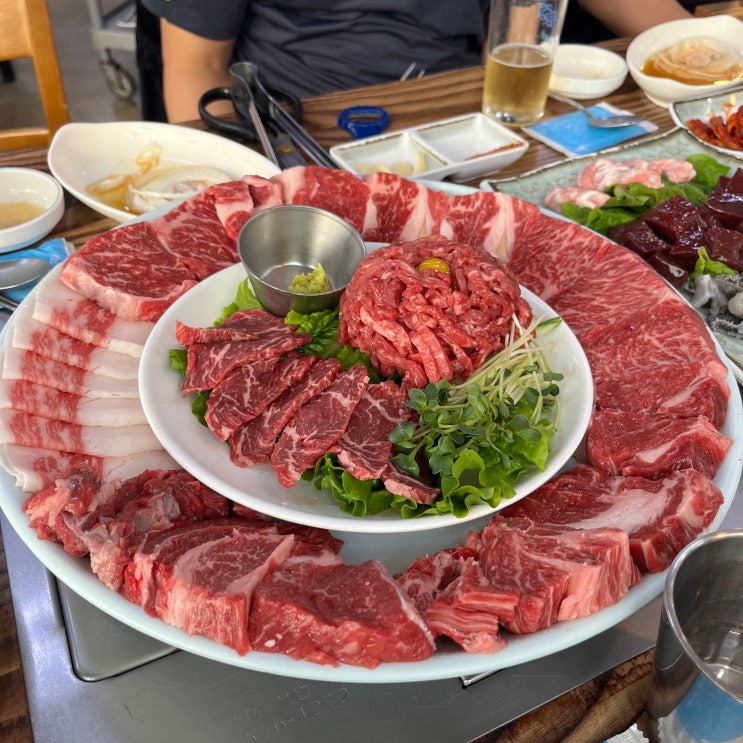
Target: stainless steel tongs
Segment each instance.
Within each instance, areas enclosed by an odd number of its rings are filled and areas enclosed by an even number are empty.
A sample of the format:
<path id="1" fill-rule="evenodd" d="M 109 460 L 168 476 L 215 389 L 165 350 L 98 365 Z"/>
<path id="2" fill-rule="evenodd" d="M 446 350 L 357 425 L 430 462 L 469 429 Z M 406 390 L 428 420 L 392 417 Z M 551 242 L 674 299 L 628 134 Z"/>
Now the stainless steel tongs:
<path id="1" fill-rule="evenodd" d="M 267 89 L 259 78 L 257 66 L 250 62 L 237 62 L 230 66 L 229 71 L 237 87 L 235 98 L 237 106 L 252 102 L 256 110 L 256 118 L 264 118 L 286 134 L 317 164 L 331 168 L 339 167 L 325 149 L 315 141 L 296 119 L 289 114 Z M 255 120 L 251 114 L 251 120 L 258 131 Z"/>

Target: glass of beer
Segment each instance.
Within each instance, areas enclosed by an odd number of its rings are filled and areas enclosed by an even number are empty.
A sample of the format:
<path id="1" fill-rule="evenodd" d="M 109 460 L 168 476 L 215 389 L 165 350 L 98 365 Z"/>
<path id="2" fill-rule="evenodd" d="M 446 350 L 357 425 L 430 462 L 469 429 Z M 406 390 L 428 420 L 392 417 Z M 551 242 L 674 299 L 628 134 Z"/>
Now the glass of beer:
<path id="1" fill-rule="evenodd" d="M 554 53 L 558 45 L 568 0 L 491 0 L 486 66 L 482 110 L 504 124 L 518 126 L 530 125 L 540 119 L 544 112 Z"/>

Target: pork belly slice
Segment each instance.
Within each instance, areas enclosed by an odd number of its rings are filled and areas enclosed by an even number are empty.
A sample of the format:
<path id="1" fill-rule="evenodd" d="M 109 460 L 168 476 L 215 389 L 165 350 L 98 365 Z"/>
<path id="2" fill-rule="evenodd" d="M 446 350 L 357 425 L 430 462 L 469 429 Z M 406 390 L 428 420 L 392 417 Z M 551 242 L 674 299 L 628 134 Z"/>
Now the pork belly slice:
<path id="1" fill-rule="evenodd" d="M 219 440 L 227 440 L 241 424 L 260 415 L 271 402 L 306 376 L 318 357 L 291 353 L 288 358 L 280 361 L 276 358 L 262 359 L 240 366 L 228 374 L 212 391 L 208 399 L 205 420 L 210 429 Z"/>
<path id="2" fill-rule="evenodd" d="M 209 343 L 194 343 L 187 348 L 187 369 L 182 384 L 184 394 L 204 390 L 211 390 L 231 372 L 240 366 L 261 359 L 276 358 L 305 344 L 312 338 L 308 335 L 301 333 L 280 336 L 268 335 L 254 339 Z"/>
<path id="3" fill-rule="evenodd" d="M 224 268 L 231 266 L 239 261 L 235 239 L 228 234 L 218 216 L 212 190 L 207 189 L 185 200 L 177 206 L 149 223 L 162 244 L 177 257 L 178 261 L 194 279 L 201 280 Z M 229 184 L 220 184 L 227 188 Z"/>
<path id="4" fill-rule="evenodd" d="M 286 654 L 295 659 L 336 666 L 340 663 L 373 668 L 384 662 L 420 661 L 430 657 L 434 651 L 433 638 L 416 608 L 379 561 L 367 561 L 358 565 L 328 565 L 306 560 L 289 560 L 268 576 L 255 588 L 249 623 L 250 644 L 254 650 Z"/>
<path id="5" fill-rule="evenodd" d="M 393 173 L 376 173 L 363 178 L 369 190 L 377 211 L 377 224 L 364 228 L 363 237 L 368 242 L 382 242 L 386 243 L 417 239 L 424 235 L 436 234 L 440 223 L 446 214 L 450 203 L 444 191 L 435 191 L 418 182 L 403 178 Z"/>
<path id="6" fill-rule="evenodd" d="M 43 357 L 58 361 L 77 368 L 118 379 L 137 380 L 139 360 L 131 355 L 121 353 L 82 341 L 48 326 L 33 318 L 33 305 L 22 304 L 16 312 L 10 335 L 10 341 L 13 347 L 34 352 Z"/>
<path id="7" fill-rule="evenodd" d="M 341 363 L 336 359 L 318 359 L 305 377 L 270 403 L 260 415 L 240 425 L 229 439 L 231 461 L 237 466 L 250 467 L 260 463 L 269 461 L 277 439 L 287 424 L 301 407 L 329 386 L 341 370 Z"/>
<path id="8" fill-rule="evenodd" d="M 297 483 L 304 471 L 314 466 L 330 449 L 346 430 L 351 416 L 368 386 L 369 377 L 365 367 L 356 364 L 348 370 L 340 373 L 325 390 L 300 407 L 284 429 L 271 454 L 271 461 L 280 484 L 287 488 Z"/>
<path id="9" fill-rule="evenodd" d="M 377 224 L 377 209 L 368 187 L 363 181 L 352 174 L 344 171 L 309 165 L 292 167 L 272 177 L 271 181 L 280 185 L 282 204 L 298 204 L 322 208 L 339 216 L 351 224 L 358 232 L 362 234 Z"/>
<path id="10" fill-rule="evenodd" d="M 118 379 L 69 366 L 65 363 L 46 358 L 33 352 L 19 349 L 7 345 L 0 350 L 0 362 L 2 366 L 2 379 L 7 381 L 14 380 L 22 380 L 36 384 L 41 384 L 62 391 L 90 398 L 118 398 L 139 399 L 138 383 L 136 379 Z"/>
<path id="11" fill-rule="evenodd" d="M 34 296 L 33 315 L 34 319 L 60 332 L 88 343 L 138 358 L 140 357 L 145 343 L 153 327 L 153 322 L 137 320 L 133 321 L 125 320 L 75 291 L 70 290 L 59 281 L 45 281 L 35 289 Z"/>
<path id="12" fill-rule="evenodd" d="M 146 470 L 157 469 L 174 469 L 178 466 L 165 450 L 158 449 L 125 456 L 99 457 L 54 450 L 6 444 L 0 446 L 0 464 L 15 480 L 16 487 L 25 492 L 34 492 L 53 485 L 57 480 L 66 478 L 73 470 L 85 464 L 93 468 L 104 483 L 127 479 Z"/>
<path id="13" fill-rule="evenodd" d="M 79 250 L 67 259 L 60 274 L 60 281 L 67 287 L 96 302 L 109 311 L 127 320 L 156 321 L 174 301 L 197 283 L 192 272 L 161 243 L 151 222 L 133 222 L 93 237 Z"/>
<path id="14" fill-rule="evenodd" d="M 110 456 L 126 456 L 161 448 L 159 441 L 147 424 L 124 426 L 94 426 L 80 425 L 6 408 L 0 410 L 0 444 L 13 444 L 22 446 L 64 451 L 101 457 Z"/>
<path id="15" fill-rule="evenodd" d="M 535 523 L 525 518 L 512 518 L 496 515 L 481 532 L 481 545 L 478 561 L 491 586 L 519 595 L 514 618 L 501 620 L 504 628 L 516 634 L 528 634 L 551 626 L 558 621 L 588 616 L 618 601 L 640 577 L 631 559 L 627 534 L 618 528 L 573 529 L 569 527 Z"/>
<path id="16" fill-rule="evenodd" d="M 538 208 L 533 205 L 502 193 L 480 191 L 472 194 L 448 196 L 448 209 L 435 234 L 439 234 L 455 241 L 479 248 L 501 260 L 507 260 L 513 250 L 524 224 L 529 221 Z"/>
<path id="17" fill-rule="evenodd" d="M 135 398 L 98 398 L 75 394 L 25 380 L 0 380 L 0 407 L 85 426 L 100 426 L 109 427 L 137 425 L 147 423 L 140 401 Z"/>
<path id="18" fill-rule="evenodd" d="M 392 446 L 389 435 L 399 423 L 410 418 L 411 410 L 406 406 L 407 394 L 391 380 L 377 384 L 369 385 L 352 414 L 345 432 L 331 448 L 331 452 L 337 454 L 340 464 L 358 480 L 369 480 L 381 477 L 387 468 Z"/>
<path id="19" fill-rule="evenodd" d="M 709 331 L 701 317 L 680 299 L 674 297 L 613 323 L 599 324 L 582 335 L 581 342 L 590 364 L 593 376 L 597 409 L 612 409 L 658 414 L 664 417 L 687 417 L 690 411 L 708 418 L 715 427 L 720 428 L 724 424 L 730 392 L 726 379 L 729 370 L 720 358 Z"/>
<path id="20" fill-rule="evenodd" d="M 579 465 L 554 478 L 527 497 L 504 509 L 503 514 L 512 517 L 526 517 L 536 522 L 558 524 L 584 529 L 606 526 L 618 527 L 628 533 L 632 558 L 640 571 L 653 573 L 665 570 L 679 551 L 710 525 L 724 500 L 721 492 L 707 477 L 692 469 L 682 469 L 655 480 L 634 476 L 610 475 L 590 465 Z"/>
<path id="21" fill-rule="evenodd" d="M 256 340 L 260 338 L 293 335 L 296 330 L 297 326 L 287 324 L 283 318 L 271 314 L 263 310 L 255 308 L 234 313 L 217 326 L 207 327 L 200 327 L 188 326 L 177 319 L 175 333 L 177 341 L 185 347 L 198 343 L 210 343 L 245 340 Z"/>
<path id="22" fill-rule="evenodd" d="M 586 453 L 588 462 L 610 474 L 635 475 L 655 479 L 675 470 L 693 468 L 712 480 L 730 448 L 732 440 L 720 433 L 705 416 L 693 416 L 686 418 L 664 418 L 654 415 L 613 410 L 600 410 L 595 412 L 586 437 Z"/>

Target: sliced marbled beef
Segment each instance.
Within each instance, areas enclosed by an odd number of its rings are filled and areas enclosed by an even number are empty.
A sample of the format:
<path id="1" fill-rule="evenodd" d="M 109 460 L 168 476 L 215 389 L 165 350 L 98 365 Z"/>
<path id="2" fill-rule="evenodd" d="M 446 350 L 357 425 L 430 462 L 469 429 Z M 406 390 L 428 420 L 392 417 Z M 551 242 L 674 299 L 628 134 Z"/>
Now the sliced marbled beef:
<path id="1" fill-rule="evenodd" d="M 208 188 L 150 222 L 162 243 L 175 255 L 197 280 L 201 280 L 222 269 L 237 263 L 239 259 L 235 240 L 228 235 L 217 215 L 213 197 Z"/>
<path id="2" fill-rule="evenodd" d="M 680 418 L 663 418 L 657 415 L 613 410 L 600 410 L 595 412 L 586 436 L 586 453 L 588 462 L 611 474 L 636 475 L 656 479 L 678 469 L 694 468 L 710 479 L 714 478 L 732 443 L 731 439 L 721 433 L 704 416 L 693 416 Z"/>
<path id="3" fill-rule="evenodd" d="M 211 431 L 221 440 L 227 440 L 241 424 L 260 415 L 269 404 L 286 390 L 291 388 L 307 374 L 317 358 L 296 353 L 281 361 L 275 358 L 261 359 L 239 366 L 218 383 L 209 396 L 205 420 Z"/>
<path id="4" fill-rule="evenodd" d="M 328 387 L 341 370 L 341 363 L 335 359 L 322 360 L 318 359 L 307 375 L 290 389 L 285 391 L 258 416 L 242 424 L 229 439 L 231 461 L 238 466 L 250 467 L 260 463 L 269 461 L 276 441 L 284 428 L 302 406 Z"/>
<path id="5" fill-rule="evenodd" d="M 326 565 L 304 560 L 289 560 L 272 573 L 255 589 L 249 624 L 250 645 L 256 650 L 286 654 L 295 659 L 336 666 L 341 663 L 371 668 L 388 661 L 419 661 L 430 657 L 434 651 L 433 639 L 422 618 L 410 600 L 380 562 L 370 560 L 358 565 Z"/>
<path id="6" fill-rule="evenodd" d="M 338 375 L 325 390 L 300 407 L 284 429 L 271 454 L 271 460 L 280 484 L 289 488 L 297 483 L 304 471 L 314 466 L 343 434 L 355 409 L 369 384 L 369 375 L 363 366 L 356 365 Z"/>
<path id="7" fill-rule="evenodd" d="M 284 319 L 260 309 L 255 308 L 246 310 L 235 312 L 217 326 L 207 327 L 199 327 L 189 326 L 176 319 L 175 337 L 183 346 L 187 347 L 196 343 L 214 343 L 218 342 L 257 339 L 268 336 L 274 337 L 293 334 L 298 327 L 286 323 Z"/>
<path id="8" fill-rule="evenodd" d="M 345 432 L 331 448 L 331 452 L 337 454 L 340 464 L 358 480 L 369 480 L 382 477 L 387 467 L 392 447 L 389 435 L 400 422 L 409 419 L 411 411 L 405 404 L 407 396 L 392 380 L 369 386 L 353 412 Z"/>
<path id="9" fill-rule="evenodd" d="M 558 524 L 584 529 L 606 526 L 618 527 L 629 534 L 632 557 L 641 572 L 660 572 L 668 567 L 678 552 L 710 525 L 723 502 L 722 493 L 707 477 L 692 469 L 677 470 L 656 481 L 637 476 L 613 476 L 589 465 L 579 465 L 555 477 L 536 491 L 503 511 L 508 516 L 524 516 L 536 522 Z"/>
<path id="10" fill-rule="evenodd" d="M 127 320 L 155 321 L 174 301 L 197 283 L 192 271 L 161 242 L 155 229 L 150 222 L 133 222 L 91 238 L 84 246 L 65 261 L 59 279 L 66 287 L 96 302 L 109 311 Z"/>
<path id="11" fill-rule="evenodd" d="M 309 335 L 300 333 L 282 334 L 276 336 L 267 334 L 255 339 L 209 343 L 194 343 L 187 348 L 187 367 L 185 376 L 182 382 L 182 391 L 186 393 L 212 389 L 232 371 L 242 365 L 261 359 L 276 358 L 305 344 L 311 339 Z"/>

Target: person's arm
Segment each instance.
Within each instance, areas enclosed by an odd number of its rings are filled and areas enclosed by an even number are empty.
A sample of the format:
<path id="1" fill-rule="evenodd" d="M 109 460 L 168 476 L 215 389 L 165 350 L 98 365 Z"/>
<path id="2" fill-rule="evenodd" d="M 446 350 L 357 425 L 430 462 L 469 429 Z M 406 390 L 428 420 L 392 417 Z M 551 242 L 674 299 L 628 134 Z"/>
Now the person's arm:
<path id="1" fill-rule="evenodd" d="M 618 36 L 634 36 L 652 26 L 668 21 L 691 17 L 691 14 L 674 0 L 578 0 L 578 5 L 593 16 L 605 26 Z"/>
<path id="2" fill-rule="evenodd" d="M 198 109 L 198 102 L 202 94 L 211 88 L 223 86 L 230 86 L 232 81 L 228 71 L 228 67 L 234 44 L 234 39 L 214 41 L 195 35 L 161 19 L 161 48 L 163 64 L 163 92 L 168 120 L 172 122 L 180 122 L 199 118 Z M 227 101 L 213 104 L 209 111 L 217 115 L 232 111 L 232 105 Z"/>

